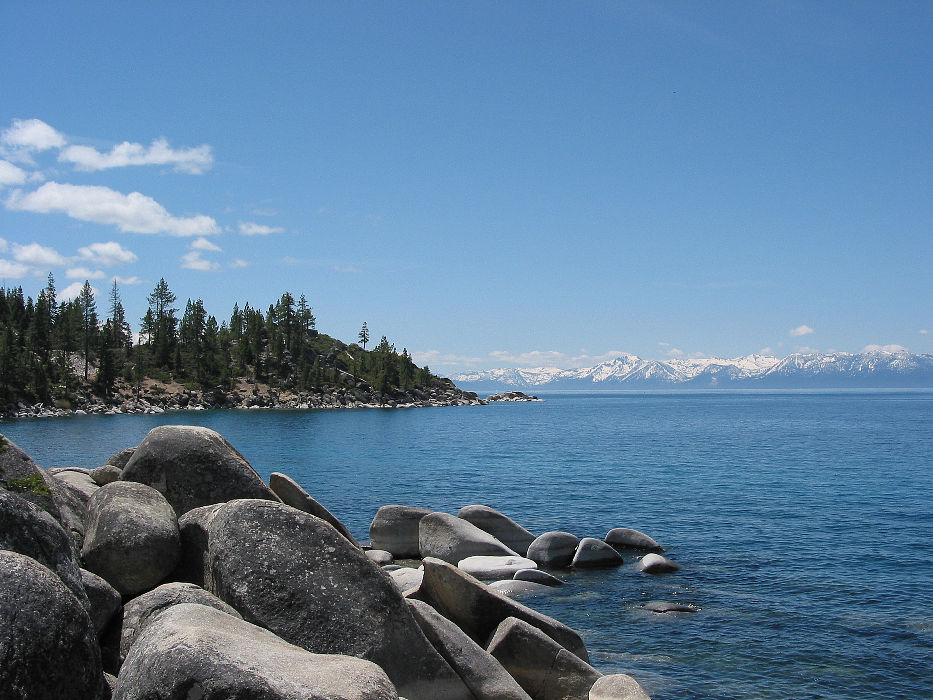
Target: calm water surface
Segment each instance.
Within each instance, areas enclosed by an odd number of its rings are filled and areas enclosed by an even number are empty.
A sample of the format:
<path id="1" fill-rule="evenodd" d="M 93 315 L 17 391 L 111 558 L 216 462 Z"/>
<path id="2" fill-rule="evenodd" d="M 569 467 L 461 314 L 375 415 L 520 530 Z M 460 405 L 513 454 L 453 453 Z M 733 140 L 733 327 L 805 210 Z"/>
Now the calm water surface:
<path id="1" fill-rule="evenodd" d="M 324 412 L 195 412 L 153 416 L 81 417 L 0 424 L 0 430 L 45 466 L 99 466 L 113 452 L 138 443 L 152 426 L 168 423 L 205 425 L 222 433 L 265 478 L 274 470 L 289 473 L 363 540 L 378 506 L 393 503 L 423 506 L 455 513 L 463 504 L 482 503 L 500 509 L 536 533 L 558 529 L 601 538 L 613 527 L 632 527 L 651 533 L 685 569 L 672 575 L 652 577 L 635 572 L 633 556 L 618 570 L 566 574 L 567 585 L 550 595 L 526 602 L 581 631 L 599 671 L 633 673 L 655 700 L 707 698 L 933 698 L 933 392 L 831 393 L 682 394 L 646 393 L 546 396 L 546 403 L 431 409 Z M 642 608 L 649 600 L 675 600 L 700 606 L 697 614 L 679 617 L 653 615 Z"/>

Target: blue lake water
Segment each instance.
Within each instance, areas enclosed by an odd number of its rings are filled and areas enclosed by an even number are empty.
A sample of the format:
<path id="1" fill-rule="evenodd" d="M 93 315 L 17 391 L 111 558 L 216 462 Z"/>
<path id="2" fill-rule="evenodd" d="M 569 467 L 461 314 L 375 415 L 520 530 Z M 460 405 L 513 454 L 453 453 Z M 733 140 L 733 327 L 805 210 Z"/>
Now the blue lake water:
<path id="1" fill-rule="evenodd" d="M 196 412 L 149 416 L 82 417 L 1 423 L 0 430 L 46 467 L 97 466 L 118 449 L 138 444 L 152 426 L 168 423 L 207 425 L 223 434 L 266 479 L 273 470 L 290 474 L 362 539 L 368 539 L 368 526 L 380 504 L 409 504 L 455 513 L 463 505 L 482 502 L 503 511 L 536 533 L 557 529 L 602 538 L 612 527 L 634 527 L 654 536 L 684 568 L 675 574 L 653 577 L 636 572 L 632 555 L 619 570 L 565 573 L 567 585 L 550 595 L 525 602 L 581 631 L 599 671 L 633 673 L 654 699 L 933 698 L 933 392 L 828 392 L 824 393 L 687 393 L 553 394 L 543 403 L 429 409 L 296 412 Z M 649 600 L 674 600 L 700 606 L 697 614 L 675 617 L 651 614 L 641 607 Z"/>

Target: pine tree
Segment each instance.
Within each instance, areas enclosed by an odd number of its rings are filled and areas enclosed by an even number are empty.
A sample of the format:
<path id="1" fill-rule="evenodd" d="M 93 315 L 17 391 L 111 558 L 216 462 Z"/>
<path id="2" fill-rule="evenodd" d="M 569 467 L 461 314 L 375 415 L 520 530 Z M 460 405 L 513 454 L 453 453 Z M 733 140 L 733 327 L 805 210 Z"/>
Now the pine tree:
<path id="1" fill-rule="evenodd" d="M 78 309 L 80 313 L 82 338 L 84 355 L 84 380 L 87 382 L 91 350 L 96 340 L 98 318 L 93 289 L 86 279 L 77 299 Z"/>
<path id="2" fill-rule="evenodd" d="M 369 341 L 370 337 L 369 330 L 366 322 L 364 321 L 361 329 L 358 336 L 364 351 L 366 349 L 366 345 Z"/>

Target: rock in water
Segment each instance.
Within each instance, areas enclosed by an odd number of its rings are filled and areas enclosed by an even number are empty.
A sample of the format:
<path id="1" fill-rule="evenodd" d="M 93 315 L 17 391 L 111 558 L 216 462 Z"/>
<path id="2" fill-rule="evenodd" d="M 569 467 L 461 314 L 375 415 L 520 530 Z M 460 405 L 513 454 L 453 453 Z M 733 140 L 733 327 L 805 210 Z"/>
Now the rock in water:
<path id="1" fill-rule="evenodd" d="M 507 547 L 493 536 L 467 521 L 446 513 L 436 512 L 422 517 L 419 526 L 419 549 L 422 557 L 435 557 L 454 564 L 469 557 L 481 555 L 508 556 L 518 556 L 516 552 Z"/>
<path id="2" fill-rule="evenodd" d="M 651 537 L 646 534 L 634 529 L 626 528 L 614 528 L 608 532 L 605 538 L 606 543 L 618 549 L 632 549 L 653 552 L 659 552 L 663 551 L 663 547 Z"/>
<path id="3" fill-rule="evenodd" d="M 502 620 L 508 617 L 516 617 L 536 627 L 584 661 L 588 661 L 587 651 L 579 634 L 564 624 L 510 599 L 457 568 L 439 559 L 427 558 L 424 562 L 424 576 L 420 589 L 421 596 L 443 615 L 454 622 L 477 643 L 484 645 Z"/>
<path id="4" fill-rule="evenodd" d="M 652 574 L 659 574 L 676 572 L 682 568 L 680 564 L 670 559 L 654 553 L 649 553 L 644 556 L 639 564 L 639 570 L 645 573 Z"/>
<path id="5" fill-rule="evenodd" d="M 280 500 L 255 471 L 241 454 L 217 432 L 206 428 L 193 426 L 161 426 L 152 429 L 127 462 L 122 475 L 122 480 L 144 483 L 160 491 L 172 506 L 179 517 L 193 508 L 240 498 Z"/>
<path id="6" fill-rule="evenodd" d="M 100 652 L 95 631 L 87 610 L 57 575 L 30 557 L 0 549 L 0 685 L 0 695 L 4 698 L 45 698 L 59 700 L 96 700 L 101 697 L 103 689 L 103 674 Z"/>
<path id="7" fill-rule="evenodd" d="M 464 507 L 458 512 L 458 516 L 492 535 L 508 547 L 525 556 L 528 548 L 535 539 L 535 535 L 504 514 L 490 507 L 483 505 L 470 505 Z"/>
<path id="8" fill-rule="evenodd" d="M 571 533 L 559 531 L 553 531 L 542 534 L 532 542 L 527 551 L 527 557 L 537 563 L 541 568 L 554 569 L 566 568 L 570 566 L 580 540 Z"/>
<path id="9" fill-rule="evenodd" d="M 472 556 L 457 562 L 458 568 L 481 580 L 494 580 L 504 578 L 512 578 L 516 572 L 523 570 L 536 569 L 537 565 L 531 560 L 518 556 Z"/>
<path id="10" fill-rule="evenodd" d="M 180 538 L 175 512 L 160 492 L 141 483 L 119 481 L 102 486 L 88 502 L 85 542 L 81 552 L 85 568 L 102 577 L 122 594 L 132 595 L 155 587 L 174 570 L 180 556 Z"/>
<path id="11" fill-rule="evenodd" d="M 594 538 L 583 538 L 578 546 L 572 561 L 572 568 L 604 568 L 620 566 L 624 562 L 620 554 L 609 545 L 602 541 Z"/>
<path id="12" fill-rule="evenodd" d="M 650 700 L 650 698 L 634 678 L 625 674 L 611 674 L 598 679 L 590 690 L 589 695 L 589 700 Z"/>
<path id="13" fill-rule="evenodd" d="M 418 600 L 410 599 L 409 603 L 420 626 L 429 640 L 464 681 L 477 700 L 531 700 L 527 694 L 497 660 L 471 639 L 458 627 L 428 604 Z"/>
<path id="14" fill-rule="evenodd" d="M 284 503 L 304 512 L 314 515 L 328 522 L 350 542 L 358 546 L 357 542 L 347 528 L 331 512 L 312 497 L 299 485 L 292 479 L 286 475 L 278 472 L 274 472 L 270 475 L 269 484 L 271 489 Z"/>
<path id="15" fill-rule="evenodd" d="M 287 641 L 315 653 L 342 654 L 368 659 L 384 669 L 402 695 L 410 700 L 450 699 L 466 700 L 471 696 L 463 683 L 423 635 L 403 597 L 383 571 L 325 521 L 285 505 L 261 500 L 237 500 L 219 507 L 208 526 L 208 554 L 214 593 L 241 613 L 249 621 L 269 629 Z"/>
<path id="16" fill-rule="evenodd" d="M 498 627 L 488 645 L 488 652 L 496 658 L 534 700 L 587 700 L 590 688 L 602 676 L 598 671 L 564 648 L 540 630 L 516 618 L 507 618 Z"/>
<path id="17" fill-rule="evenodd" d="M 385 673 L 374 664 L 357 658 L 314 654 L 284 641 L 271 632 L 207 606 L 185 603 L 174 606 L 154 619 L 138 637 L 122 667 L 113 696 L 114 700 L 174 700 L 178 699 L 221 700 L 236 698 L 255 700 L 397 700 L 398 696 Z"/>
<path id="18" fill-rule="evenodd" d="M 433 512 L 429 509 L 410 506 L 394 505 L 389 505 L 379 508 L 370 526 L 370 537 L 373 548 L 389 551 L 396 558 L 420 558 L 419 539 L 419 526 L 421 518 Z"/>

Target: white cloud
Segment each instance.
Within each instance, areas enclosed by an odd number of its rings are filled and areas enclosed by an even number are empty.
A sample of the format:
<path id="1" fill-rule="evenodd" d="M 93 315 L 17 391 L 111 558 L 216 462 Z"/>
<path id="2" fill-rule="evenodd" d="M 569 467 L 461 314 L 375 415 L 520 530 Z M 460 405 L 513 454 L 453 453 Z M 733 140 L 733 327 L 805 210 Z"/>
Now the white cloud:
<path id="1" fill-rule="evenodd" d="M 266 235 L 283 232 L 285 230 L 281 227 L 273 227 L 261 224 L 250 222 L 239 222 L 239 231 L 241 235 L 251 236 L 254 235 Z"/>
<path id="2" fill-rule="evenodd" d="M 190 248 L 193 250 L 216 252 L 221 252 L 221 248 L 204 237 L 200 237 L 190 244 Z"/>
<path id="3" fill-rule="evenodd" d="M 0 253 L 6 253 L 8 249 L 8 243 L 5 239 L 1 238 L 0 239 Z"/>
<path id="4" fill-rule="evenodd" d="M 64 136 L 46 123 L 38 119 L 14 119 L 11 126 L 0 133 L 0 141 L 3 145 L 16 151 L 20 150 L 27 151 L 41 151 L 53 148 L 61 148 L 66 142 Z"/>
<path id="5" fill-rule="evenodd" d="M 73 163 L 79 170 L 91 172 L 118 167 L 152 165 L 172 165 L 175 171 L 201 175 L 213 165 L 213 158 L 210 145 L 204 145 L 191 148 L 173 149 L 164 138 L 153 141 L 148 148 L 139 143 L 124 142 L 115 146 L 107 153 L 102 153 L 89 146 L 73 145 L 66 148 L 59 154 L 59 161 Z"/>
<path id="6" fill-rule="evenodd" d="M 0 259 L 0 280 L 8 278 L 24 278 L 30 271 L 30 267 L 22 264 L 4 259 Z"/>
<path id="7" fill-rule="evenodd" d="M 89 268 L 79 266 L 79 267 L 70 268 L 66 270 L 66 277 L 69 279 L 87 280 L 94 279 L 102 279 L 106 277 L 105 271 L 99 270 L 93 270 Z"/>
<path id="8" fill-rule="evenodd" d="M 202 258 L 202 253 L 198 250 L 194 250 L 182 256 L 181 268 L 202 271 L 216 270 L 220 267 L 218 263 Z"/>
<path id="9" fill-rule="evenodd" d="M 199 236 L 219 233 L 219 227 L 213 218 L 203 215 L 184 218 L 172 216 L 155 200 L 136 191 L 126 195 L 104 186 L 83 186 L 48 182 L 33 192 L 24 195 L 21 191 L 14 191 L 5 203 L 9 209 L 29 211 L 39 213 L 62 213 L 79 220 L 116 226 L 120 231 L 139 233 L 166 233 L 177 236 Z"/>
<path id="10" fill-rule="evenodd" d="M 57 297 L 58 301 L 69 301 L 78 297 L 83 289 L 84 283 L 76 281 L 57 293 Z M 97 287 L 91 286 L 91 289 L 96 299 L 100 294 L 100 293 Z"/>
<path id="11" fill-rule="evenodd" d="M 411 354 L 412 359 L 416 365 L 421 366 L 427 365 L 434 368 L 443 367 L 452 367 L 459 368 L 465 366 L 479 366 L 483 362 L 482 358 L 446 353 L 442 353 L 436 350 L 429 350 L 425 351 L 413 351 Z"/>
<path id="12" fill-rule="evenodd" d="M 233 261 L 228 266 L 235 269 L 244 268 L 250 264 L 248 262 L 242 259 L 238 258 Z"/>
<path id="13" fill-rule="evenodd" d="M 52 248 L 35 243 L 24 245 L 13 243 L 12 246 L 13 256 L 16 261 L 24 264 L 41 267 L 62 266 L 68 263 L 67 259 Z"/>
<path id="14" fill-rule="evenodd" d="M 814 329 L 806 325 L 802 325 L 797 327 L 790 330 L 788 334 L 792 337 L 798 337 L 814 333 Z"/>
<path id="15" fill-rule="evenodd" d="M 121 285 L 138 285 L 144 282 L 137 276 L 124 277 L 122 276 L 116 276 L 112 279 Z"/>
<path id="16" fill-rule="evenodd" d="M 879 353 L 902 354 L 909 353 L 909 350 L 904 346 L 896 344 L 881 345 L 871 344 L 862 349 L 861 353 Z"/>
<path id="17" fill-rule="evenodd" d="M 918 332 L 922 335 L 927 335 L 929 331 L 926 329 L 922 329 Z"/>
<path id="18" fill-rule="evenodd" d="M 17 185 L 25 183 L 28 177 L 26 172 L 12 163 L 6 160 L 0 160 L 0 188 L 11 185 Z"/>
<path id="19" fill-rule="evenodd" d="M 94 265 L 104 267 L 109 267 L 136 262 L 139 258 L 135 253 L 122 247 L 119 243 L 112 241 L 108 242 L 94 243 L 78 249 L 78 254 L 82 260 Z"/>
<path id="20" fill-rule="evenodd" d="M 561 368 L 565 367 L 567 360 L 567 355 L 558 351 L 546 351 L 535 350 L 518 354 L 507 351 L 493 351 L 489 354 L 495 361 L 503 363 L 518 364 L 522 366 L 549 367 L 556 367 Z"/>

